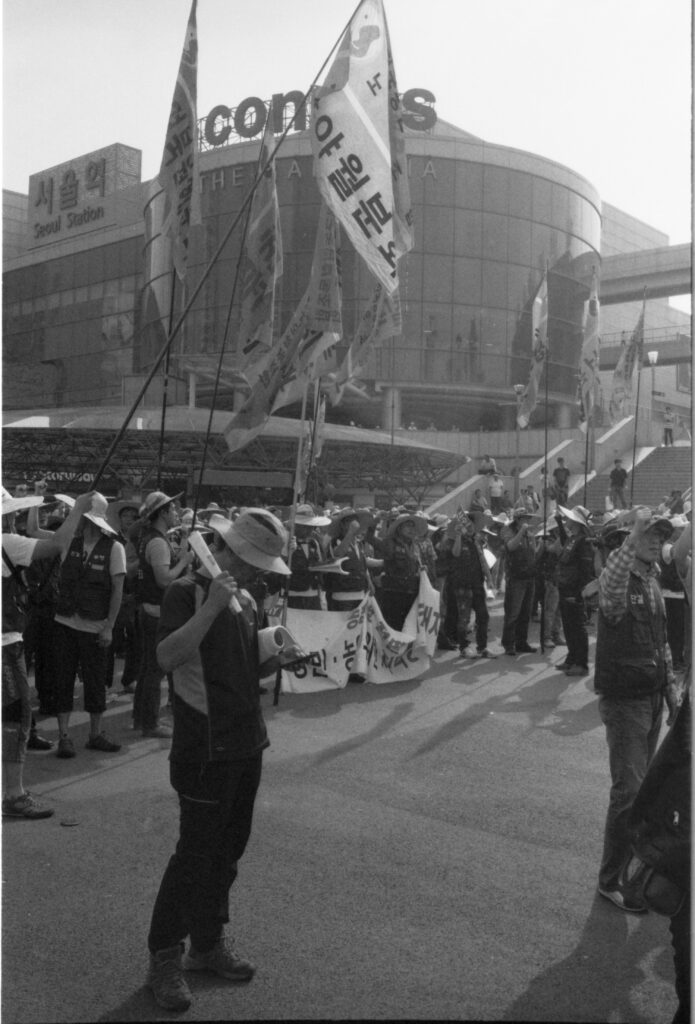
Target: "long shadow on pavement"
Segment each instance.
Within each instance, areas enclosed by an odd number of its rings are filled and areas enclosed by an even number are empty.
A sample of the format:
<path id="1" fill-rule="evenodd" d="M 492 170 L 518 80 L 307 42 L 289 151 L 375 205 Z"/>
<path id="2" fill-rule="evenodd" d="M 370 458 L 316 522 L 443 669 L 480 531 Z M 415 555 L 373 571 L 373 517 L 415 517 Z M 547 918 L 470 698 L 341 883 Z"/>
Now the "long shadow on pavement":
<path id="1" fill-rule="evenodd" d="M 632 1024 L 651 1024 L 652 1018 L 640 1013 L 635 1001 L 643 1001 L 644 992 L 636 993 L 638 1000 L 631 998 L 631 993 L 646 984 L 654 986 L 654 978 L 645 974 L 644 968 L 651 966 L 665 983 L 673 985 L 673 970 L 669 963 L 668 951 L 658 949 L 668 940 L 667 921 L 651 915 L 634 918 L 614 908 L 596 895 L 578 944 L 571 954 L 534 978 L 526 991 L 515 1000 L 507 1010 L 503 1019 L 507 1021 L 599 1022 L 614 1021 L 628 1021 Z M 652 964 L 654 950 L 660 951 Z"/>

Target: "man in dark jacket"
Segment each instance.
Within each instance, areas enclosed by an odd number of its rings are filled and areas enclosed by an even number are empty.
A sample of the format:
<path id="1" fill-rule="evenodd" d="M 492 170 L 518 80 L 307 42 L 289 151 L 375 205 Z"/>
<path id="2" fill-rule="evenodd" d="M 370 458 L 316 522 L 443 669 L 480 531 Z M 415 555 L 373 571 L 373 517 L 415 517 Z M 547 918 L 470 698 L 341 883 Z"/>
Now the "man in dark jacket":
<path id="1" fill-rule="evenodd" d="M 647 907 L 620 886 L 620 872 L 630 848 L 630 838 L 627 824 L 632 805 L 656 749 L 661 725 L 664 698 L 673 713 L 677 703 L 677 689 L 666 639 L 664 602 L 656 578 L 654 569 L 664 539 L 673 529 L 667 519 L 642 508 L 636 510 L 631 531 L 621 547 L 611 553 L 599 578 L 599 608 L 594 688 L 599 695 L 599 712 L 606 729 L 612 783 L 605 827 L 603 853 L 599 872 L 598 893 L 621 909 L 633 913 L 643 912 Z"/>
<path id="2" fill-rule="evenodd" d="M 537 649 L 528 644 L 528 631 L 533 599 L 536 554 L 535 543 L 530 531 L 532 513 L 524 508 L 514 508 L 512 523 L 504 527 L 501 535 L 506 553 L 505 572 L 504 620 L 502 638 L 502 644 L 506 655 L 514 656 L 518 653 L 534 653 Z"/>
<path id="3" fill-rule="evenodd" d="M 582 590 L 595 577 L 594 562 L 594 547 L 592 542 L 588 511 L 579 505 L 570 510 L 562 509 L 556 513 L 559 535 L 555 550 L 558 556 L 555 579 L 558 587 L 561 617 L 568 650 L 565 662 L 558 666 L 569 676 L 583 676 L 588 674 L 588 640 L 587 621 Z"/>
<path id="4" fill-rule="evenodd" d="M 468 646 L 468 631 L 471 612 L 475 613 L 476 657 L 487 658 L 495 657 L 487 650 L 489 615 L 486 599 L 486 585 L 493 589 L 491 576 L 474 522 L 468 516 L 460 515 L 450 522 L 440 549 L 440 564 L 446 571 L 446 586 L 456 601 L 457 613 L 457 638 L 460 654 L 464 655 Z"/>
<path id="5" fill-rule="evenodd" d="M 228 919 L 228 895 L 250 834 L 254 804 L 261 776 L 262 752 L 269 744 L 258 693 L 261 668 L 258 609 L 248 590 L 259 570 L 289 576 L 289 568 L 280 556 L 288 540 L 282 522 L 264 509 L 247 509 L 233 522 L 213 514 L 209 524 L 215 533 L 212 551 L 221 573 L 213 579 L 205 568 L 172 583 L 163 598 L 158 634 L 157 656 L 162 670 L 174 674 L 174 721 L 170 776 L 180 802 L 180 837 L 163 877 L 153 912 L 149 936 L 150 966 L 147 982 L 158 1004 L 167 1010 L 185 1010 L 193 999 L 182 973 L 183 969 L 206 971 L 236 982 L 250 981 L 255 971 L 253 964 L 239 955 L 223 931 Z M 190 936 L 190 949 L 182 960 L 185 937 Z"/>

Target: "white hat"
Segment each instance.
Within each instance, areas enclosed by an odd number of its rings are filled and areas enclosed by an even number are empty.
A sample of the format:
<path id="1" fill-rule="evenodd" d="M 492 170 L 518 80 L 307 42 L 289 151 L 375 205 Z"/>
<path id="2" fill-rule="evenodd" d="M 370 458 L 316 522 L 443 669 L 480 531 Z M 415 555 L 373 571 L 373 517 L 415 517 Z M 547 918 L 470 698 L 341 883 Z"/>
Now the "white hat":
<path id="1" fill-rule="evenodd" d="M 281 555 L 287 543 L 288 535 L 281 521 L 266 509 L 250 508 L 241 513 L 234 522 L 220 515 L 212 514 L 208 525 L 219 534 L 231 550 L 246 562 L 258 568 L 283 575 L 290 575 L 291 571 Z"/>
<path id="2" fill-rule="evenodd" d="M 298 504 L 296 508 L 295 519 L 295 525 L 314 527 L 321 527 L 330 525 L 331 519 L 329 516 L 317 515 L 312 505 L 308 503 Z"/>
<path id="3" fill-rule="evenodd" d="M 4 487 L 0 488 L 2 495 L 2 515 L 6 515 L 15 512 L 39 506 L 44 502 L 44 497 L 37 495 L 18 497 L 13 497 Z"/>
<path id="4" fill-rule="evenodd" d="M 117 535 L 117 531 L 107 522 L 106 516 L 108 509 L 108 504 L 107 499 L 101 494 L 96 491 L 92 497 L 92 502 L 89 511 L 83 512 L 83 516 L 92 522 L 104 532 L 111 535 Z"/>
<path id="5" fill-rule="evenodd" d="M 140 517 L 147 519 L 153 519 L 158 512 L 164 507 L 182 496 L 183 492 L 171 497 L 160 491 L 152 491 L 146 498 L 140 509 Z"/>

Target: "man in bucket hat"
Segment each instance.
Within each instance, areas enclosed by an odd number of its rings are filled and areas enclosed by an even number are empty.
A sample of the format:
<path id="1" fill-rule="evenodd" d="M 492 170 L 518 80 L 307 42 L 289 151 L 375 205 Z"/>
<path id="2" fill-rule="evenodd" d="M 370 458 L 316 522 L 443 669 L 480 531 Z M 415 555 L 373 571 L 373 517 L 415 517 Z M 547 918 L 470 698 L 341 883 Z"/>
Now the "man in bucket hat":
<path id="1" fill-rule="evenodd" d="M 89 507 L 83 511 L 79 530 L 63 554 L 58 584 L 58 598 L 54 622 L 56 705 L 59 733 L 57 756 L 61 758 L 75 757 L 75 748 L 68 731 L 73 706 L 75 681 L 79 668 L 84 686 L 84 707 L 90 717 L 90 734 L 86 746 L 90 750 L 113 753 L 121 749 L 119 744 L 109 739 L 100 727 L 106 706 L 106 689 L 109 649 L 113 639 L 113 629 L 120 607 L 126 570 L 125 550 L 106 518 L 107 502 L 103 495 L 94 492 Z"/>
<path id="2" fill-rule="evenodd" d="M 142 657 L 133 704 L 133 727 L 141 730 L 144 737 L 171 738 L 171 729 L 159 722 L 161 699 L 161 683 L 163 675 L 156 658 L 156 638 L 162 600 L 166 587 L 181 576 L 190 563 L 192 556 L 186 544 L 182 544 L 176 558 L 168 532 L 179 524 L 175 501 L 181 494 L 171 497 L 159 490 L 149 493 L 140 509 L 140 516 L 145 525 L 137 541 L 138 568 L 135 586 L 136 600 L 140 606 L 140 617 Z"/>
<path id="3" fill-rule="evenodd" d="M 260 703 L 259 614 L 248 590 L 259 570 L 290 575 L 281 555 L 288 538 L 281 521 L 264 509 L 247 509 L 233 522 L 218 515 L 211 515 L 212 553 L 222 573 L 212 579 L 205 567 L 171 584 L 164 597 L 159 625 L 157 654 L 163 671 L 174 674 L 174 723 L 170 777 L 180 801 L 180 834 L 176 850 L 165 871 L 154 907 L 148 939 L 150 966 L 147 981 L 159 1006 L 172 1010 L 185 1010 L 193 1000 L 182 970 L 205 971 L 239 983 L 251 980 L 256 967 L 238 953 L 223 929 L 228 920 L 228 895 L 250 834 L 254 804 L 262 770 L 262 752 L 269 744 Z M 185 937 L 190 937 L 190 950 L 182 957 Z"/>
<path id="4" fill-rule="evenodd" d="M 30 695 L 23 646 L 25 619 L 23 600 L 25 585 L 20 569 L 42 559 L 51 559 L 58 555 L 70 542 L 84 510 L 90 507 L 92 495 L 87 494 L 78 499 L 67 518 L 54 533 L 46 531 L 46 535 L 38 537 L 21 536 L 14 532 L 14 513 L 38 507 L 45 500 L 41 495 L 13 497 L 2 487 L 3 546 L 2 580 L 2 736 L 3 816 L 32 820 L 50 817 L 54 812 L 23 789 L 23 770 L 31 721 Z"/>

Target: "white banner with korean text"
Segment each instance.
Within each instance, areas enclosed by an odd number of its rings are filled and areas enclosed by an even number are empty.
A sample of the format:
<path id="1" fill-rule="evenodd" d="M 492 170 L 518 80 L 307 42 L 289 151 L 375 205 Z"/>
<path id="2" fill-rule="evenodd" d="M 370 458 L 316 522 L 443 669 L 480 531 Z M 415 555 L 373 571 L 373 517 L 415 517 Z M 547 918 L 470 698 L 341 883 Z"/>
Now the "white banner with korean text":
<path id="1" fill-rule="evenodd" d="M 286 626 L 300 646 L 311 655 L 312 659 L 282 672 L 282 691 L 288 693 L 305 693 L 345 687 L 350 674 L 363 675 L 366 682 L 381 684 L 407 680 L 421 676 L 427 671 L 435 649 L 439 622 L 440 595 L 422 572 L 419 593 L 410 610 L 402 631 L 393 630 L 384 620 L 375 597 L 369 596 L 352 612 L 329 612 L 288 609 Z M 280 618 L 269 614 L 270 624 L 279 624 Z"/>

